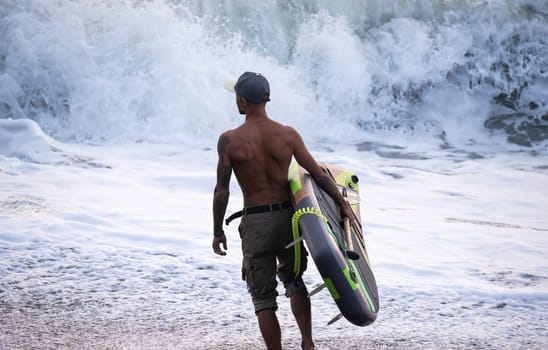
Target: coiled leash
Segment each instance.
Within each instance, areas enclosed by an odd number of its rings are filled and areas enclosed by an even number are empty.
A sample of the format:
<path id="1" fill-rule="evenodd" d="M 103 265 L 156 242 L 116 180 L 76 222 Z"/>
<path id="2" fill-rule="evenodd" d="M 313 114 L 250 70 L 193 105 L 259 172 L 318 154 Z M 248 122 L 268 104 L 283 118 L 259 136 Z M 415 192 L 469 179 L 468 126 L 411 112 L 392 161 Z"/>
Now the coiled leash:
<path id="1" fill-rule="evenodd" d="M 294 240 L 289 244 L 285 247 L 287 249 L 294 245 L 295 253 L 295 257 L 294 272 L 296 277 L 299 276 L 300 272 L 301 247 L 300 242 L 305 238 L 300 235 L 299 221 L 302 216 L 306 214 L 311 214 L 315 215 L 320 218 L 327 224 L 328 219 L 321 213 L 319 209 L 312 207 L 305 207 L 299 209 L 293 214 L 292 219 L 292 231 Z"/>

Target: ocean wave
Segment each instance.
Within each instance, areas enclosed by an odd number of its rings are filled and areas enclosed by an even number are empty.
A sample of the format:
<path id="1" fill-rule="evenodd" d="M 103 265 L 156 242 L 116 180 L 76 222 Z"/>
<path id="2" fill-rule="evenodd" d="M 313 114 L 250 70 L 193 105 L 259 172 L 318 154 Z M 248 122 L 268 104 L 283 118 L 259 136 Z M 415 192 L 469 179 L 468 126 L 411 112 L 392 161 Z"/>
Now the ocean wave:
<path id="1" fill-rule="evenodd" d="M 411 135 L 428 136 L 438 143 L 458 147 L 482 144 L 499 145 L 504 142 L 526 148 L 546 149 L 548 136 L 548 44 L 548 7 L 545 2 L 532 0 L 510 1 L 391 1 L 369 0 L 364 3 L 316 1 L 289 2 L 273 1 L 252 2 L 236 0 L 222 2 L 210 1 L 170 0 L 109 2 L 103 1 L 56 2 L 26 0 L 2 2 L 0 11 L 0 118 L 33 119 L 49 135 L 61 141 L 96 143 L 148 142 L 165 143 L 190 142 L 212 148 L 219 132 L 240 123 L 232 97 L 221 88 L 225 78 L 235 77 L 245 70 L 261 71 L 270 79 L 273 92 L 269 110 L 276 119 L 296 126 L 308 139 L 341 143 L 362 141 L 381 131 L 392 134 L 397 139 Z"/>

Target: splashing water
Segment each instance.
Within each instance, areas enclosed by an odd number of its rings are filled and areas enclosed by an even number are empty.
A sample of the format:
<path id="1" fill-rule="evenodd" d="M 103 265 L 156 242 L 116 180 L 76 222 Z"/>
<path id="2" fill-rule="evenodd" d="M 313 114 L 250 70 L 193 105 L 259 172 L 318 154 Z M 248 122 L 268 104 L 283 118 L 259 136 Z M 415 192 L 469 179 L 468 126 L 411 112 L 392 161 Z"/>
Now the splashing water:
<path id="1" fill-rule="evenodd" d="M 261 71 L 271 80 L 273 100 L 269 108 L 274 118 L 294 125 L 311 140 L 337 142 L 354 141 L 389 134 L 397 144 L 410 136 L 433 138 L 439 144 L 458 147 L 482 144 L 498 147 L 504 146 L 502 135 L 510 143 L 541 150 L 546 148 L 548 117 L 547 57 L 548 7 L 544 1 L 378 1 L 333 3 L 328 1 L 281 2 L 215 1 L 58 1 L 4 1 L 0 8 L 0 118 L 29 118 L 37 121 L 47 133 L 63 141 L 102 143 L 139 142 L 198 143 L 239 122 L 232 97 L 222 89 L 223 80 L 237 76 L 245 70 Z"/>

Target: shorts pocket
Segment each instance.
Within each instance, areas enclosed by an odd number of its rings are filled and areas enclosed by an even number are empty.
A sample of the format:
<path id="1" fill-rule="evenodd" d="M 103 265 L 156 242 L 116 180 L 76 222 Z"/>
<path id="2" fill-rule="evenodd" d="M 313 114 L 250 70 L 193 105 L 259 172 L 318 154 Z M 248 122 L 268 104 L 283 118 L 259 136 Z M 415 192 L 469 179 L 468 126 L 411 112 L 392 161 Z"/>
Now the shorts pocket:
<path id="1" fill-rule="evenodd" d="M 242 280 L 247 282 L 248 284 L 249 285 L 251 273 L 251 265 L 249 261 L 244 258 L 242 262 L 242 267 L 241 271 L 242 275 Z"/>

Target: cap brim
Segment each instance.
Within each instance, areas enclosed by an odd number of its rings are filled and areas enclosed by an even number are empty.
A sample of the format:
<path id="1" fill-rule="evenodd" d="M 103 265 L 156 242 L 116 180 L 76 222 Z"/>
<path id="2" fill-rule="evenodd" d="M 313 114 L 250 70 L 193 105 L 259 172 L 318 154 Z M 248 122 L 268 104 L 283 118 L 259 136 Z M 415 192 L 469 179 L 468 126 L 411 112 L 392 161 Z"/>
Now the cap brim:
<path id="1" fill-rule="evenodd" d="M 235 93 L 235 87 L 236 81 L 234 80 L 226 80 L 224 83 L 224 88 L 230 92 Z"/>

